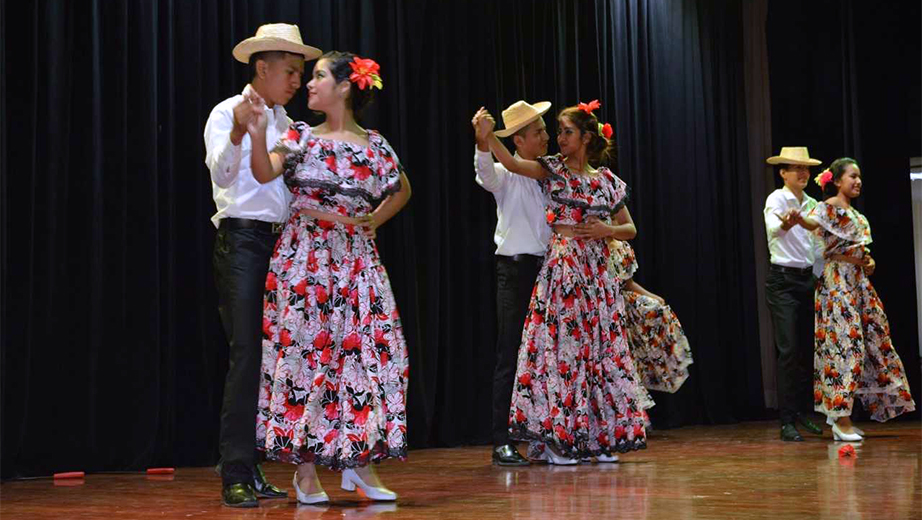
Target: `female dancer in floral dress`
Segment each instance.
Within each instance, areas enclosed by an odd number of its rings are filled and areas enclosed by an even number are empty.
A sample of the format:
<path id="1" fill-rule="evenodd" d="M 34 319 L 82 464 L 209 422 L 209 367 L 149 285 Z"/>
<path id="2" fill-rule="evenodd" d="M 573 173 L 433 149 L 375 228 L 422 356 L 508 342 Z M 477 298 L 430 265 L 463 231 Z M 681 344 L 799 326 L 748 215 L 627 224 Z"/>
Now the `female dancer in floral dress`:
<path id="1" fill-rule="evenodd" d="M 633 279 L 637 266 L 635 254 L 628 242 L 612 239 L 609 243 L 610 256 L 609 267 L 614 277 L 622 283 L 621 293 L 624 299 L 623 327 L 638 375 L 646 389 L 672 393 L 676 392 L 688 377 L 688 366 L 693 363 L 690 347 L 678 318 L 663 298 L 645 289 Z"/>
<path id="2" fill-rule="evenodd" d="M 405 399 L 408 377 L 407 351 L 391 287 L 373 241 L 375 229 L 399 211 L 410 198 L 410 186 L 395 152 L 381 134 L 361 128 L 354 119 L 381 83 L 377 64 L 348 53 L 330 52 L 319 58 L 308 86 L 308 107 L 327 116 L 324 123 L 314 128 L 298 121 L 270 153 L 266 148 L 264 121 L 257 121 L 248 128 L 253 138 L 252 164 L 255 178 L 264 183 L 281 174 L 292 193 L 291 217 L 278 242 L 270 263 L 264 306 L 263 374 L 260 385 L 257 439 L 268 458 L 298 464 L 293 483 L 300 503 L 316 503 L 329 500 L 316 477 L 314 464 L 343 470 L 342 487 L 352 491 L 358 486 L 373 500 L 395 500 L 396 494 L 382 486 L 370 464 L 389 457 L 404 458 L 407 452 Z"/>
<path id="3" fill-rule="evenodd" d="M 564 109 L 558 117 L 558 142 L 561 154 L 530 161 L 513 157 L 496 137 L 490 139 L 490 148 L 507 170 L 539 180 L 546 195 L 547 220 L 554 230 L 532 296 L 520 348 L 510 413 L 510 427 L 512 438 L 546 443 L 549 463 L 573 464 L 592 455 L 602 462 L 617 461 L 617 453 L 646 448 L 643 410 L 653 404 L 638 378 L 621 326 L 622 303 L 619 284 L 608 270 L 608 238 L 628 239 L 637 234 L 626 206 L 627 186 L 606 167 L 592 168 L 609 153 L 611 126 L 600 124 L 592 111 L 600 106 L 596 101 Z M 491 131 L 494 123 L 491 116 L 480 120 Z"/>
<path id="4" fill-rule="evenodd" d="M 814 409 L 826 415 L 836 440 L 857 441 L 863 439 L 863 432 L 853 426 L 850 419 L 855 398 L 859 398 L 874 420 L 882 422 L 915 409 L 902 363 L 891 341 L 888 322 L 882 303 L 869 279 L 876 266 L 868 247 L 872 240 L 868 220 L 852 206 L 851 200 L 860 195 L 862 184 L 861 172 L 855 159 L 839 158 L 815 179 L 829 198 L 815 206 L 809 215 L 797 217 L 804 227 L 815 230 L 824 242 L 824 272 L 816 291 L 815 318 L 814 391 Z"/>

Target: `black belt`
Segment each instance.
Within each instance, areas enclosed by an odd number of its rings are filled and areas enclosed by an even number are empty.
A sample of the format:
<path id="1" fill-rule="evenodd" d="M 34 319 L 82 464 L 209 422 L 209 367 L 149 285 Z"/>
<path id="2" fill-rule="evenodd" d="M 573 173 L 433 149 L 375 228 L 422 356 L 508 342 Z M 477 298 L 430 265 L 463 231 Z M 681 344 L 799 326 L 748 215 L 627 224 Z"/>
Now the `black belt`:
<path id="1" fill-rule="evenodd" d="M 250 219 L 238 218 L 222 218 L 220 221 L 220 228 L 228 230 L 249 229 L 256 229 L 267 233 L 276 234 L 280 234 L 285 226 L 285 223 L 273 223 Z"/>
<path id="2" fill-rule="evenodd" d="M 783 266 L 775 264 L 771 264 L 770 269 L 780 272 L 787 273 L 787 274 L 804 275 L 813 274 L 813 268 L 811 267 L 798 268 L 794 267 Z"/>
<path id="3" fill-rule="evenodd" d="M 516 254 L 514 255 L 498 255 L 497 254 L 498 258 L 508 260 L 514 262 L 539 262 L 543 260 L 543 256 L 536 255 L 530 254 Z"/>

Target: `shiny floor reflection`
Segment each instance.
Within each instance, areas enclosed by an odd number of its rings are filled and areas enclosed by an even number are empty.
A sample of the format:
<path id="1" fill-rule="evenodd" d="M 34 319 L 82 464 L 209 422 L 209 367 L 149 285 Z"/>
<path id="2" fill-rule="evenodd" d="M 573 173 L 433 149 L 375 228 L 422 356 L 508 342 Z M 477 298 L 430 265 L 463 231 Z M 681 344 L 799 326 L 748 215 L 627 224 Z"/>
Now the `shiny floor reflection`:
<path id="1" fill-rule="evenodd" d="M 319 476 L 332 502 L 321 506 L 298 505 L 293 498 L 261 501 L 259 509 L 234 510 L 219 505 L 220 481 L 209 468 L 181 468 L 172 476 L 118 475 L 88 475 L 80 481 L 60 482 L 45 480 L 4 482 L 0 488 L 0 517 L 4 519 L 103 518 L 108 520 L 162 518 L 266 519 L 306 519 L 541 518 L 716 519 L 776 519 L 883 520 L 922 519 L 922 428 L 918 422 L 901 421 L 884 424 L 862 424 L 869 437 L 860 443 L 834 443 L 828 430 L 823 437 L 806 435 L 806 443 L 784 443 L 778 440 L 778 428 L 772 421 L 713 427 L 691 427 L 652 433 L 648 450 L 623 456 L 620 464 L 541 465 L 510 469 L 491 466 L 489 447 L 422 450 L 412 451 L 407 463 L 387 462 L 378 467 L 383 481 L 401 495 L 397 503 L 374 503 L 340 489 L 338 475 L 322 470 Z M 267 476 L 276 484 L 290 483 L 292 467 L 273 463 L 265 465 Z M 841 449 L 850 444 L 854 453 L 839 455 Z"/>

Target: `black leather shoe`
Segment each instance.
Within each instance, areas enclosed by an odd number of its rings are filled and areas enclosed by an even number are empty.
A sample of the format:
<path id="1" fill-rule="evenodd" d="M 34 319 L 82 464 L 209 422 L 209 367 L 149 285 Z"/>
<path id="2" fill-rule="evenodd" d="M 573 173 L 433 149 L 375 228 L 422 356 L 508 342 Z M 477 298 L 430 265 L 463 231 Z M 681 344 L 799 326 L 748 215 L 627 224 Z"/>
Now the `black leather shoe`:
<path id="1" fill-rule="evenodd" d="M 780 437 L 782 441 L 801 442 L 805 440 L 798 431 L 793 423 L 790 423 L 782 425 Z"/>
<path id="2" fill-rule="evenodd" d="M 531 465 L 529 461 L 520 455 L 516 448 L 510 443 L 494 448 L 492 454 L 492 463 L 501 466 L 526 466 Z"/>
<path id="3" fill-rule="evenodd" d="M 820 436 L 823 432 L 822 428 L 808 418 L 804 415 L 798 414 L 797 421 L 809 432 Z"/>
<path id="4" fill-rule="evenodd" d="M 260 465 L 254 465 L 253 477 L 254 476 L 253 486 L 255 493 L 258 498 L 287 498 L 288 495 L 286 490 L 283 490 L 273 485 L 267 481 L 264 473 Z"/>
<path id="5" fill-rule="evenodd" d="M 236 483 L 223 486 L 222 493 L 222 500 L 224 505 L 229 507 L 248 508 L 257 507 L 258 504 L 256 495 L 253 488 L 250 484 L 242 483 Z"/>

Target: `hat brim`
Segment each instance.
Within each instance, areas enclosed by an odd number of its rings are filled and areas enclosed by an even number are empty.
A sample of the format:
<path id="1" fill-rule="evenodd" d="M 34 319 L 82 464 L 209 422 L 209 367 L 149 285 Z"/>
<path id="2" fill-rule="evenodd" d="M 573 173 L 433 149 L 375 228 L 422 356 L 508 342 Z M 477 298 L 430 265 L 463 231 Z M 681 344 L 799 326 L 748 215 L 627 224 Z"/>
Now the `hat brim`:
<path id="1" fill-rule="evenodd" d="M 542 102 L 538 102 L 532 105 L 538 112 L 532 117 L 508 128 L 493 132 L 497 137 L 504 138 L 509 136 L 541 117 L 551 108 L 552 104 L 549 102 L 544 101 Z"/>
<path id="2" fill-rule="evenodd" d="M 233 54 L 234 58 L 243 63 L 248 63 L 251 55 L 258 52 L 277 51 L 287 52 L 304 56 L 305 60 L 312 60 L 322 56 L 322 51 L 314 47 L 296 43 L 285 39 L 274 37 L 251 37 L 237 44 L 233 50 Z"/>
<path id="3" fill-rule="evenodd" d="M 814 159 L 797 159 L 780 156 L 774 156 L 766 159 L 766 163 L 771 165 L 788 164 L 793 165 L 797 165 L 816 166 L 821 164 L 821 161 Z"/>

